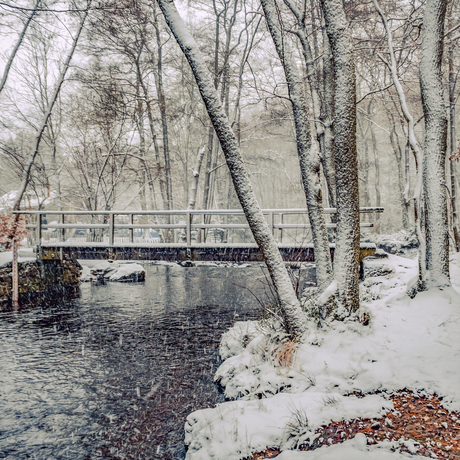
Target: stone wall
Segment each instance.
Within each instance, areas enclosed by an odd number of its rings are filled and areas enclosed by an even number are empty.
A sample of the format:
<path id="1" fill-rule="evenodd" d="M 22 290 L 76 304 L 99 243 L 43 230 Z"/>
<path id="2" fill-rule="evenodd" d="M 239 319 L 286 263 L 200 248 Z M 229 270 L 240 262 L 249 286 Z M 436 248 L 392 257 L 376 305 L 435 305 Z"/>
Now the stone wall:
<path id="1" fill-rule="evenodd" d="M 18 264 L 19 280 L 19 295 L 20 299 L 32 298 L 35 294 L 41 294 L 62 291 L 68 287 L 79 285 L 79 278 L 81 274 L 81 267 L 76 261 L 66 260 L 44 260 L 41 262 L 36 261 L 22 262 Z M 12 261 L 0 266 L 0 302 L 6 302 L 11 300 L 12 296 Z"/>

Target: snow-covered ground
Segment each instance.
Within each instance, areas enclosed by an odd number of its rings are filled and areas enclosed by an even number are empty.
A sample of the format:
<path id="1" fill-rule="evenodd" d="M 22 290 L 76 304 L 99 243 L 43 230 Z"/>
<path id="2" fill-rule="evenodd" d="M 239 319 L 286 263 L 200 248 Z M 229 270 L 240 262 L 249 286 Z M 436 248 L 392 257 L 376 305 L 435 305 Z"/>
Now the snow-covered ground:
<path id="1" fill-rule="evenodd" d="M 364 309 L 371 322 L 366 326 L 359 322 L 333 322 L 318 329 L 314 323 L 298 345 L 290 349 L 287 341 L 274 341 L 275 333 L 267 334 L 267 324 L 255 322 L 239 322 L 222 337 L 220 352 L 224 361 L 214 378 L 224 386 L 226 397 L 231 400 L 214 408 L 195 411 L 187 417 L 185 442 L 189 445 L 186 460 L 228 459 L 237 460 L 268 447 L 281 446 L 283 451 L 279 460 L 311 460 L 342 459 L 400 460 L 411 455 L 389 451 L 395 444 L 389 441 L 369 446 L 363 434 L 343 443 L 306 452 L 290 451 L 303 442 L 312 442 L 317 428 L 332 421 L 380 417 L 392 408 L 392 402 L 384 397 L 385 392 L 405 388 L 444 396 L 443 403 L 448 409 L 460 410 L 460 273 L 460 253 L 451 257 L 451 274 L 453 287 L 441 291 L 434 289 L 420 293 L 412 300 L 405 293 L 409 280 L 417 274 L 417 261 L 392 255 L 388 259 L 366 261 L 367 278 L 361 285 Z M 358 398 L 349 393 L 366 393 L 383 389 L 383 393 Z M 407 439 L 411 453 L 418 449 Z M 290 366 L 282 364 L 283 360 L 293 360 Z"/>

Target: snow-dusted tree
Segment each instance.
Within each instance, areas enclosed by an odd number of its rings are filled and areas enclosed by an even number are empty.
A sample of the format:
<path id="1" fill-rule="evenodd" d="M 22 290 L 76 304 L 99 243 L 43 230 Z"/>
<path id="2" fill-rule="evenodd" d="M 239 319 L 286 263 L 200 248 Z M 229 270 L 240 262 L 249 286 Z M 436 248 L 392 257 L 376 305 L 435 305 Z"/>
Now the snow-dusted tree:
<path id="1" fill-rule="evenodd" d="M 389 54 L 389 62 L 382 57 L 381 58 L 386 64 L 390 71 L 391 77 L 396 90 L 404 117 L 407 122 L 408 143 L 414 154 L 416 167 L 417 177 L 414 195 L 415 221 L 417 235 L 419 242 L 419 280 L 414 287 L 416 290 L 421 289 L 425 275 L 426 259 L 426 238 L 422 222 L 423 202 L 422 192 L 423 184 L 422 167 L 423 155 L 415 135 L 415 123 L 414 118 L 409 109 L 406 98 L 398 73 L 398 67 L 393 46 L 392 32 L 388 24 L 386 17 L 377 0 L 373 0 L 374 5 L 381 18 L 387 37 L 388 50 Z"/>
<path id="2" fill-rule="evenodd" d="M 321 5 L 332 50 L 334 74 L 334 153 L 336 176 L 337 224 L 336 246 L 334 260 L 334 279 L 337 284 L 337 292 L 339 307 L 343 307 L 348 313 L 355 311 L 359 306 L 359 256 L 360 246 L 359 213 L 358 172 L 356 141 L 356 102 L 355 69 L 353 55 L 353 45 L 348 22 L 345 13 L 342 0 L 321 0 Z"/>
<path id="3" fill-rule="evenodd" d="M 262 253 L 279 299 L 285 322 L 286 331 L 301 335 L 306 330 L 307 324 L 305 315 L 295 294 L 290 278 L 283 261 L 274 238 L 260 208 L 250 182 L 248 174 L 244 165 L 237 139 L 233 131 L 216 88 L 214 82 L 195 41 L 187 29 L 172 0 L 157 0 L 167 23 L 189 63 L 208 113 L 223 150 L 236 192 L 253 235 Z"/>
<path id="4" fill-rule="evenodd" d="M 427 0 L 423 19 L 421 56 L 420 61 L 420 83 L 425 122 L 423 174 L 425 206 L 426 252 L 426 281 L 428 285 L 443 286 L 450 285 L 449 272 L 449 243 L 445 172 L 445 160 L 447 145 L 447 115 L 443 98 L 443 88 L 441 70 L 443 47 L 444 25 L 447 4 L 447 0 Z"/>
<path id="5" fill-rule="evenodd" d="M 267 25 L 283 68 L 288 87 L 288 92 L 293 111 L 296 136 L 296 141 L 303 186 L 305 192 L 315 251 L 316 272 L 318 286 L 321 291 L 331 282 L 332 274 L 332 265 L 326 226 L 323 210 L 320 177 L 320 156 L 316 143 L 312 143 L 309 122 L 307 116 L 308 112 L 302 76 L 299 71 L 287 38 L 284 34 L 280 20 L 280 15 L 275 0 L 261 0 Z M 318 119 L 320 114 L 318 95 L 313 84 L 313 97 Z M 292 10 L 296 11 L 295 6 L 291 5 Z M 311 51 L 308 56 L 311 58 Z"/>
<path id="6" fill-rule="evenodd" d="M 36 15 L 40 5 L 41 0 L 36 0 L 34 6 L 31 11 L 31 12 L 26 21 L 14 47 L 9 57 L 4 70 L 3 75 L 0 82 L 0 94 L 5 86 L 12 64 L 17 53 L 23 41 L 30 24 Z"/>

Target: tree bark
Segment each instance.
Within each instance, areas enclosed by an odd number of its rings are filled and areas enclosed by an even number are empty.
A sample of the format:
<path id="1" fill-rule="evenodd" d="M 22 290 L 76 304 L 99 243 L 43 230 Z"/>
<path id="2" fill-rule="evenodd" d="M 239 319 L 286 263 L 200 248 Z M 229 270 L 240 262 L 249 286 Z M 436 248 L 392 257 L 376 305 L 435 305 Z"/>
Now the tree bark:
<path id="1" fill-rule="evenodd" d="M 456 82 L 455 80 L 453 44 L 450 44 L 448 51 L 449 84 L 449 116 L 450 138 L 450 156 L 452 157 L 456 149 L 456 141 L 455 108 L 455 86 Z M 456 186 L 455 161 L 451 159 L 450 164 L 451 199 L 452 213 L 452 227 L 454 238 L 454 248 L 456 252 L 460 252 L 460 236 L 458 228 L 457 214 L 456 193 L 457 193 Z M 453 28 L 450 25 L 449 29 Z"/>
<path id="2" fill-rule="evenodd" d="M 333 125 L 334 117 L 334 67 L 332 53 L 328 36 L 326 30 L 324 23 L 323 32 L 323 97 L 321 107 L 321 115 L 320 119 L 324 125 L 324 164 L 327 165 L 324 170 L 328 187 L 330 205 L 336 208 L 336 176 L 334 154 L 334 129 Z"/>
<path id="3" fill-rule="evenodd" d="M 424 193 L 426 208 L 426 282 L 430 285 L 441 287 L 450 285 L 449 266 L 449 246 L 448 223 L 445 171 L 445 155 L 447 147 L 447 116 L 444 104 L 441 67 L 443 48 L 444 22 L 447 4 L 447 0 L 427 0 L 424 15 L 422 33 L 422 41 L 420 65 L 420 82 L 423 108 L 425 117 L 425 127 L 423 169 Z"/>
<path id="4" fill-rule="evenodd" d="M 337 227 L 336 246 L 334 260 L 334 278 L 337 283 L 337 292 L 339 304 L 344 310 L 343 315 L 349 314 L 356 311 L 359 307 L 359 257 L 360 245 L 359 212 L 358 168 L 356 144 L 356 93 L 355 70 L 353 55 L 353 45 L 344 9 L 342 0 L 320 0 L 326 24 L 326 29 L 331 45 L 334 64 L 335 89 L 334 100 L 334 153 L 336 177 Z M 343 312 L 337 311 L 339 315 Z"/>
<path id="5" fill-rule="evenodd" d="M 299 335 L 306 331 L 307 327 L 306 317 L 295 294 L 290 278 L 273 236 L 258 203 L 245 168 L 237 140 L 226 115 L 210 74 L 195 41 L 186 28 L 172 0 L 157 0 L 167 23 L 188 61 L 211 120 L 222 147 L 238 197 L 251 230 L 264 258 L 280 303 L 287 331 Z"/>
<path id="6" fill-rule="evenodd" d="M 324 117 L 322 116 L 326 109 L 322 107 L 322 102 L 320 96 L 320 81 L 318 77 L 316 62 L 308 38 L 305 26 L 305 12 L 302 13 L 297 7 L 293 0 L 283 0 L 295 16 L 297 24 L 295 32 L 301 42 L 303 55 L 306 69 L 306 75 L 309 86 L 312 99 L 312 103 L 316 134 L 321 154 L 321 161 L 328 188 L 330 205 L 335 208 L 335 170 L 333 158 L 333 145 L 331 142 L 330 132 L 325 129 Z M 316 33 L 313 33 L 314 40 L 316 43 Z M 317 52 L 317 43 L 314 48 Z M 312 19 L 314 18 L 312 9 Z M 327 41 L 326 48 L 329 45 Z"/>

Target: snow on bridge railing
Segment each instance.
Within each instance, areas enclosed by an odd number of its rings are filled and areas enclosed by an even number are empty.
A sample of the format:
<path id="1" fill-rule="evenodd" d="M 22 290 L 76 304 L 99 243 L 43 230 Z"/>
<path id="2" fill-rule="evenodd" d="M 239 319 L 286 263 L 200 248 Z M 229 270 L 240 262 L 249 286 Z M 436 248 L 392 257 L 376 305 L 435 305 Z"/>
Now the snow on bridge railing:
<path id="1" fill-rule="evenodd" d="M 63 244 L 90 245 L 103 243 L 108 246 L 141 244 L 167 245 L 171 242 L 162 242 L 159 234 L 154 229 L 166 230 L 165 234 L 168 235 L 169 230 L 173 230 L 172 234 L 173 244 L 176 237 L 175 231 L 181 230 L 179 237 L 187 246 L 192 246 L 193 232 L 204 232 L 208 229 L 219 229 L 224 230 L 249 228 L 247 223 L 210 222 L 213 216 L 234 217 L 244 217 L 243 210 L 166 210 L 144 211 L 50 211 L 46 210 L 34 211 L 16 211 L 16 213 L 35 216 L 35 223 L 26 225 L 26 228 L 35 229 L 35 244 L 51 243 L 55 245 Z M 278 230 L 281 244 L 283 237 L 283 231 L 290 229 L 307 229 L 311 226 L 306 223 L 286 223 L 284 217 L 298 215 L 308 219 L 308 213 L 306 208 L 291 208 L 289 209 L 267 209 L 261 210 L 267 218 L 267 222 L 273 234 Z M 90 220 L 94 222 L 96 216 L 102 216 L 103 223 L 65 222 L 65 216 L 89 216 Z M 381 213 L 385 209 L 381 207 L 360 207 L 360 213 Z M 325 208 L 323 213 L 331 215 L 338 211 L 334 208 Z M 179 223 L 171 223 L 171 218 L 183 217 Z M 361 222 L 360 227 L 373 227 L 372 223 Z M 116 231 L 127 232 L 128 236 L 116 236 Z M 328 228 L 336 228 L 336 224 L 332 222 L 326 224 Z M 201 217 L 201 222 L 193 222 L 194 215 Z M 157 217 L 156 222 L 147 222 L 150 216 Z M 66 240 L 65 235 L 66 230 L 74 231 Z M 58 221 L 48 222 L 50 216 L 56 216 Z M 51 238 L 51 233 L 57 233 L 56 238 Z M 163 217 L 165 222 L 159 222 L 159 217 Z M 121 223 L 115 220 L 122 219 Z M 125 222 L 126 217 L 130 223 Z M 47 220 L 42 219 L 45 215 Z"/>

